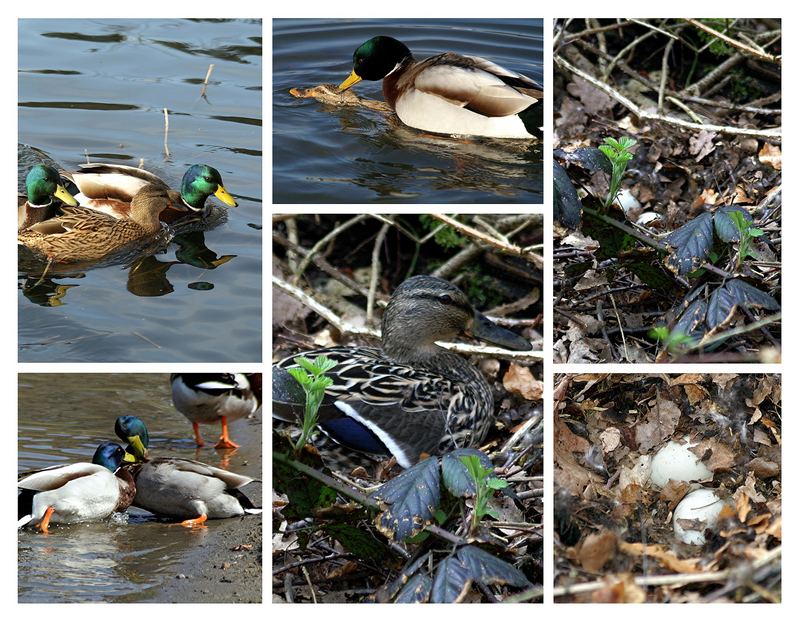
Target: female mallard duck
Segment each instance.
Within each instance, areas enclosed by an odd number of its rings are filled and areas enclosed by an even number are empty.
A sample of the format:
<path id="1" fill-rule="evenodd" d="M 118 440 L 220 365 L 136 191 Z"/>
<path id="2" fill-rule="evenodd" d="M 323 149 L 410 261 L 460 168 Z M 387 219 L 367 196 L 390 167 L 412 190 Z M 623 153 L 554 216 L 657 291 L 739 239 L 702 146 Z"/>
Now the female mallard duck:
<path id="1" fill-rule="evenodd" d="M 383 314 L 381 348 L 353 347 L 336 347 L 300 353 L 282 360 L 273 367 L 273 411 L 277 418 L 291 422 L 302 420 L 305 396 L 286 369 L 297 365 L 296 358 L 303 356 L 309 359 L 324 355 L 338 364 L 325 375 L 334 382 L 326 391 L 319 413 L 318 428 L 341 447 L 361 452 L 372 458 L 393 456 L 405 469 L 417 462 L 423 453 L 436 453 L 478 444 L 484 439 L 491 424 L 494 402 L 488 383 L 479 370 L 463 358 L 436 345 L 436 341 L 451 339 L 462 332 L 513 350 L 528 350 L 532 347 L 527 340 L 495 324 L 472 308 L 465 294 L 449 282 L 430 276 L 415 276 L 404 281 L 394 292 Z M 346 461 L 347 455 L 338 447 L 330 458 Z"/>
<path id="2" fill-rule="evenodd" d="M 57 198 L 66 204 L 76 206 L 77 202 L 62 185 L 58 172 L 52 167 L 42 164 L 37 164 L 31 168 L 26 177 L 26 195 L 18 195 L 18 232 L 26 229 L 32 225 L 50 218 L 56 215 L 58 209 L 58 205 L 53 198 Z"/>
<path id="3" fill-rule="evenodd" d="M 392 37 L 378 36 L 365 42 L 354 52 L 352 73 L 338 88 L 345 90 L 362 80 L 383 80 L 383 92 L 385 100 L 395 111 L 402 122 L 411 127 L 435 133 L 507 138 L 543 138 L 542 93 L 540 86 L 525 76 L 507 70 L 485 59 L 448 52 L 417 62 L 406 45 Z"/>
<path id="4" fill-rule="evenodd" d="M 18 528 L 28 524 L 36 526 L 46 534 L 50 523 L 74 523 L 104 519 L 115 512 L 124 511 L 132 502 L 136 491 L 133 477 L 127 469 L 120 467 L 126 455 L 125 451 L 117 444 L 106 442 L 97 447 L 92 463 L 78 463 L 52 467 L 29 474 L 18 482 Z"/>
<path id="5" fill-rule="evenodd" d="M 56 262 L 66 263 L 98 260 L 124 249 L 132 243 L 152 237 L 163 228 L 158 215 L 169 206 L 169 198 L 164 188 L 146 184 L 136 195 L 131 203 L 129 219 L 118 219 L 102 213 L 79 207 L 63 208 L 64 215 L 35 224 L 18 234 L 18 242 Z"/>
<path id="6" fill-rule="evenodd" d="M 65 178 L 74 183 L 79 192 L 74 196 L 81 206 L 106 213 L 116 218 L 129 218 L 133 197 L 145 186 L 159 187 L 168 193 L 170 200 L 170 208 L 162 212 L 161 220 L 171 222 L 189 213 L 206 217 L 212 206 L 206 201 L 209 196 L 214 195 L 228 207 L 236 207 L 237 203 L 224 187 L 219 171 L 207 165 L 193 164 L 185 173 L 182 180 L 180 192 L 171 190 L 162 179 L 146 170 L 123 165 L 99 163 L 81 165 L 80 170 L 72 173 L 62 172 Z M 175 208 L 176 204 L 184 207 Z"/>
<path id="7" fill-rule="evenodd" d="M 239 445 L 233 442 L 228 435 L 228 421 L 248 417 L 254 414 L 259 406 L 259 396 L 254 392 L 247 374 L 204 374 L 194 373 L 192 374 L 170 374 L 172 397 L 176 409 L 192 422 L 197 446 L 201 448 L 204 444 L 199 429 L 199 424 L 221 423 L 221 435 L 215 448 L 238 448 Z"/>
<path id="8" fill-rule="evenodd" d="M 128 451 L 138 462 L 127 467 L 136 482 L 136 494 L 133 505 L 163 517 L 182 519 L 181 525 L 189 527 L 201 525 L 208 519 L 227 518 L 262 512 L 240 489 L 256 479 L 223 470 L 198 461 L 166 457 L 148 458 L 149 435 L 144 422 L 135 415 L 119 416 L 115 423 L 115 434 L 129 444 Z"/>

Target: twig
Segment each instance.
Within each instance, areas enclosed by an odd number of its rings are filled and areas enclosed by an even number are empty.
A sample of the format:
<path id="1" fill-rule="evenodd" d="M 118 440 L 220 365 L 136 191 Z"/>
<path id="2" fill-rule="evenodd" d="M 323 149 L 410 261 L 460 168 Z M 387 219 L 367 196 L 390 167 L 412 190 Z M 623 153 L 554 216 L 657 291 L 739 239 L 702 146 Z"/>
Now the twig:
<path id="1" fill-rule="evenodd" d="M 304 258 L 293 276 L 293 283 L 297 283 L 313 257 L 315 255 L 334 238 L 352 226 L 364 220 L 370 216 L 365 214 L 361 214 L 348 220 L 335 228 L 315 244 Z"/>
<path id="2" fill-rule="evenodd" d="M 431 217 L 443 222 L 465 235 L 473 239 L 488 245 L 505 253 L 523 258 L 534 264 L 538 269 L 543 269 L 544 265 L 544 260 L 541 256 L 530 251 L 526 248 L 521 248 L 515 245 L 509 244 L 498 240 L 458 221 L 446 215 L 438 214 L 431 214 Z"/>
<path id="3" fill-rule="evenodd" d="M 686 94 L 692 92 L 699 95 L 711 86 L 716 86 L 722 81 L 722 77 L 738 65 L 745 57 L 741 54 L 736 52 L 703 77 L 693 84 L 686 87 L 681 94 Z M 713 88 L 706 93 L 709 97 Z"/>
<path id="4" fill-rule="evenodd" d="M 665 90 L 668 79 L 669 71 L 669 58 L 676 39 L 673 38 L 668 41 L 664 49 L 662 60 L 662 68 L 660 84 L 658 95 L 658 113 L 663 115 L 664 109 L 664 102 Z"/>
<path id="5" fill-rule="evenodd" d="M 355 555 L 349 552 L 345 553 L 334 553 L 324 556 L 309 558 L 293 562 L 273 570 L 272 575 L 275 576 L 291 569 L 311 564 L 314 564 L 331 560 L 340 559 L 345 559 L 353 557 Z"/>
<path id="6" fill-rule="evenodd" d="M 724 581 L 732 577 L 741 577 L 740 567 L 736 567 L 714 572 L 661 575 L 649 576 L 636 576 L 633 581 L 639 586 L 683 586 L 698 583 L 704 583 Z M 578 594 L 596 591 L 614 585 L 606 581 L 595 581 L 563 586 L 558 586 L 553 589 L 553 597 L 569 594 Z M 753 572 L 781 557 L 782 546 L 778 546 L 748 566 Z"/>
<path id="7" fill-rule="evenodd" d="M 371 267 L 370 281 L 367 300 L 366 315 L 366 323 L 371 324 L 373 320 L 375 297 L 380 267 L 380 253 L 390 225 L 389 223 L 384 223 L 376 236 L 373 248 Z"/>
<path id="8" fill-rule="evenodd" d="M 655 113 L 648 112 L 641 109 L 629 99 L 606 84 L 601 82 L 592 76 L 575 67 L 559 56 L 553 56 L 557 65 L 583 79 L 615 100 L 641 119 L 667 123 L 687 129 L 709 131 L 732 135 L 742 135 L 781 142 L 781 137 L 780 129 L 759 130 L 689 122 Z"/>
<path id="9" fill-rule="evenodd" d="M 207 99 L 206 94 L 209 81 L 211 75 L 215 67 L 213 63 L 211 65 L 210 63 L 204 80 L 200 95 L 202 99 Z"/>
<path id="10" fill-rule="evenodd" d="M 164 120 L 164 145 L 165 159 L 168 159 L 170 157 L 170 153 L 168 145 L 169 119 L 168 110 L 167 107 L 163 108 Z"/>
<path id="11" fill-rule="evenodd" d="M 746 54 L 754 57 L 760 60 L 780 65 L 781 63 L 781 56 L 775 56 L 748 46 L 694 19 L 685 18 L 686 22 L 714 37 L 719 39 L 731 46 Z"/>
<path id="12" fill-rule="evenodd" d="M 312 582 L 308 571 L 306 567 L 302 565 L 301 570 L 306 580 L 312 598 L 312 602 L 315 604 L 318 602 L 316 596 Z"/>
<path id="13" fill-rule="evenodd" d="M 732 337 L 747 333 L 761 328 L 781 320 L 781 313 L 777 313 L 755 322 L 727 330 L 706 339 L 703 339 L 696 344 L 687 348 L 683 353 L 688 353 L 695 350 L 707 347 L 721 341 L 724 341 Z"/>

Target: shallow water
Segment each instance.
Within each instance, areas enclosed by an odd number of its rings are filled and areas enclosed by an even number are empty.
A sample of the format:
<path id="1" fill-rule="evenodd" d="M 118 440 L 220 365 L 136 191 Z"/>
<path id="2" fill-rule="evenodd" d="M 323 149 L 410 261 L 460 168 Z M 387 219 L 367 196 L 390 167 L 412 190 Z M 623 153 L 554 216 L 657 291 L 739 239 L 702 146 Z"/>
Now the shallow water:
<path id="1" fill-rule="evenodd" d="M 172 407 L 168 374 L 20 374 L 19 381 L 18 465 L 20 473 L 49 466 L 90 460 L 98 443 L 109 440 L 119 441 L 114 434 L 114 420 L 118 414 L 131 413 L 140 416 L 148 426 L 153 454 L 196 459 L 217 466 L 225 465 L 230 471 L 256 477 L 261 477 L 261 419 L 242 419 L 231 424 L 231 437 L 242 446 L 235 451 L 217 451 L 213 448 L 195 449 L 191 424 Z M 237 518 L 207 522 L 207 528 L 194 531 L 157 521 L 147 512 L 132 507 L 126 515 L 117 514 L 111 521 L 51 526 L 48 537 L 27 528 L 18 532 L 18 593 L 20 602 L 169 601 L 159 597 L 161 585 L 192 564 L 192 552 L 205 543 L 211 543 L 223 527 L 238 524 Z M 219 428 L 208 425 L 202 428 L 204 437 L 215 440 Z M 58 393 L 58 405 L 54 407 L 54 393 Z"/>
<path id="2" fill-rule="evenodd" d="M 87 160 L 145 166 L 176 188 L 187 166 L 203 162 L 219 169 L 226 187 L 240 205 L 235 209 L 217 208 L 218 225 L 175 238 L 164 251 L 135 263 L 64 273 L 56 269 L 41 279 L 41 267 L 20 273 L 19 316 L 19 360 L 25 362 L 121 361 L 184 362 L 258 362 L 261 358 L 261 230 L 262 223 L 261 170 L 261 22 L 257 20 L 21 20 L 19 24 L 19 141 L 40 148 L 68 170 Z M 164 150 L 164 107 L 169 110 L 168 157 Z M 199 95 L 210 63 L 215 64 L 204 99 Z"/>
<path id="3" fill-rule="evenodd" d="M 542 144 L 521 140 L 458 139 L 421 133 L 375 111 L 350 107 L 332 107 L 310 99 L 296 99 L 287 92 L 294 87 L 309 87 L 324 83 L 341 83 L 351 71 L 353 50 L 376 34 L 390 35 L 404 42 L 419 59 L 447 51 L 480 56 L 542 83 L 542 20 L 316 20 L 274 19 L 273 28 L 273 201 L 277 203 L 349 203 L 378 202 L 449 203 L 542 203 Z M 381 82 L 362 82 L 353 87 L 359 96 L 382 101 Z"/>

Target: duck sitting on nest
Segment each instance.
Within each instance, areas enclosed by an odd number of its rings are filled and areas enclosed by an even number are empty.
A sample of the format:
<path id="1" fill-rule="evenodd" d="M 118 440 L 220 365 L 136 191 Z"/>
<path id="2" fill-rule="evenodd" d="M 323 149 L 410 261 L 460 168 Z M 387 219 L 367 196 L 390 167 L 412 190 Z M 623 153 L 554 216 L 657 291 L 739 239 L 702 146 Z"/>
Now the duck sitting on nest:
<path id="1" fill-rule="evenodd" d="M 471 306 L 466 295 L 456 285 L 432 276 L 416 276 L 408 279 L 396 288 L 383 314 L 381 348 L 341 346 L 304 352 L 288 357 L 273 366 L 273 414 L 277 419 L 302 424 L 305 396 L 287 369 L 297 366 L 297 357 L 305 357 L 312 361 L 321 354 L 338 364 L 324 375 L 334 381 L 326 390 L 319 412 L 318 428 L 335 444 L 319 447 L 327 460 L 341 468 L 363 465 L 364 457 L 352 453 L 356 450 L 368 459 L 394 458 L 405 469 L 416 463 L 423 453 L 435 454 L 482 443 L 492 423 L 494 402 L 490 388 L 482 373 L 464 358 L 437 345 L 437 341 L 450 340 L 462 333 L 514 350 L 526 351 L 532 348 L 526 339 L 493 323 Z"/>
<path id="2" fill-rule="evenodd" d="M 354 52 L 352 73 L 338 88 L 345 90 L 362 80 L 383 81 L 383 92 L 385 100 L 395 111 L 402 122 L 411 127 L 434 133 L 438 133 L 503 138 L 543 138 L 542 88 L 526 76 L 505 69 L 483 58 L 447 52 L 417 62 L 408 47 L 396 39 L 386 36 L 376 36 L 364 43 Z"/>
<path id="3" fill-rule="evenodd" d="M 133 243 L 153 237 L 163 229 L 158 215 L 171 204 L 166 189 L 153 185 L 146 185 L 134 197 L 131 204 L 129 218 L 117 219 L 103 213 L 80 207 L 65 207 L 63 215 L 33 225 L 18 234 L 19 243 L 57 263 L 71 263 L 96 261 L 125 249 Z"/>
<path id="4" fill-rule="evenodd" d="M 81 206 L 102 212 L 117 218 L 130 218 L 131 204 L 134 196 L 145 186 L 157 187 L 167 192 L 170 201 L 169 208 L 164 210 L 160 216 L 161 220 L 169 223 L 187 215 L 207 216 L 211 208 L 207 198 L 213 195 L 228 207 L 236 207 L 237 203 L 225 188 L 219 171 L 211 166 L 199 164 L 193 165 L 186 171 L 182 179 L 180 191 L 171 190 L 165 182 L 154 174 L 146 170 L 129 166 L 103 163 L 82 164 L 79 170 L 71 173 L 62 171 L 62 175 L 77 187 L 78 192 L 74 197 Z"/>

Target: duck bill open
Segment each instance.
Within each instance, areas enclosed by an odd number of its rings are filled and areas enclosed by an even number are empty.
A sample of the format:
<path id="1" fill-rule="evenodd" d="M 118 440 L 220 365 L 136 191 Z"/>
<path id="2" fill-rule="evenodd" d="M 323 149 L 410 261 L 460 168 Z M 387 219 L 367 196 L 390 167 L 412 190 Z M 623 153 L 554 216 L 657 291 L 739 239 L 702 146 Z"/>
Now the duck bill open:
<path id="1" fill-rule="evenodd" d="M 356 84 L 363 79 L 355 73 L 355 70 L 353 70 L 347 79 L 342 82 L 339 86 L 339 90 L 342 91 L 346 90 L 352 86 Z"/>
<path id="2" fill-rule="evenodd" d="M 485 316 L 479 312 L 475 311 L 473 322 L 470 334 L 476 338 L 496 345 L 503 348 L 516 351 L 528 351 L 532 349 L 531 343 L 524 338 L 506 329 L 495 324 Z"/>

